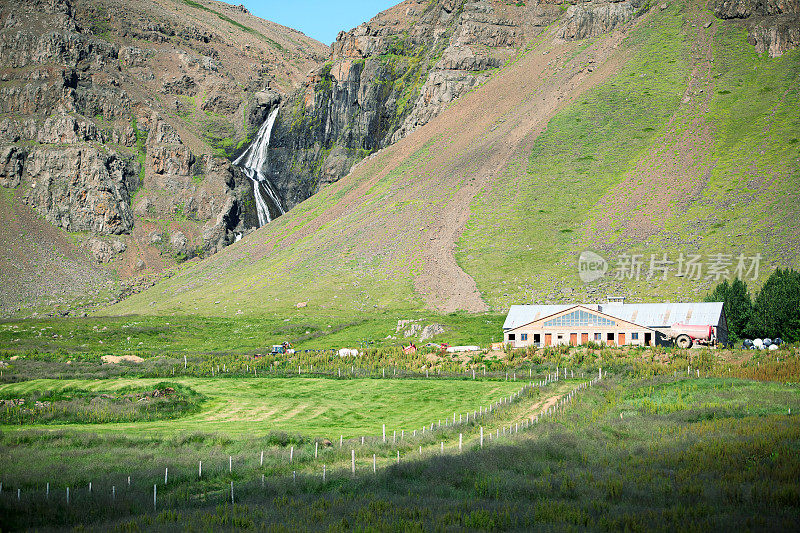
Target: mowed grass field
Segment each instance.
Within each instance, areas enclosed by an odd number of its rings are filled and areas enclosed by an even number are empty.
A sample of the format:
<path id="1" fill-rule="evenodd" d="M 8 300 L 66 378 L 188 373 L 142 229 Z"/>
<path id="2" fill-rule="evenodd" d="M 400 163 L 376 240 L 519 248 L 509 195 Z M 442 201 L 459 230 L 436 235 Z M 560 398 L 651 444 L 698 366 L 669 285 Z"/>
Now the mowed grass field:
<path id="1" fill-rule="evenodd" d="M 55 429 L 82 428 L 98 433 L 122 431 L 130 435 L 138 434 L 167 436 L 182 432 L 219 432 L 229 435 L 256 435 L 279 431 L 311 437 L 334 439 L 381 435 L 383 423 L 389 432 L 409 432 L 459 413 L 473 412 L 517 391 L 527 382 L 497 381 L 361 379 L 344 380 L 300 378 L 261 378 L 237 379 L 215 378 L 177 378 L 170 381 L 184 385 L 207 397 L 200 412 L 179 419 L 162 421 L 79 425 L 71 424 L 25 425 L 24 429 L 41 428 Z M 42 379 L 0 386 L 0 398 L 23 397 L 37 391 L 58 391 L 70 388 L 77 388 L 104 393 L 131 386 L 142 387 L 154 386 L 164 379 L 55 380 Z M 22 426 L 1 426 L 4 431 Z"/>

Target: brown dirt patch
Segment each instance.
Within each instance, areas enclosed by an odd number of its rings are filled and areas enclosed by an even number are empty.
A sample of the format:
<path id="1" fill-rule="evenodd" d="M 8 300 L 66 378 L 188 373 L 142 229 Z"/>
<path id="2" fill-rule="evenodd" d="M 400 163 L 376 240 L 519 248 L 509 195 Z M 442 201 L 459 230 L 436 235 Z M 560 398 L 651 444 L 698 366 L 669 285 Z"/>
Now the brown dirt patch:
<path id="1" fill-rule="evenodd" d="M 118 364 L 124 362 L 139 363 L 143 363 L 144 359 L 138 356 L 132 355 L 114 356 L 110 355 L 101 356 L 101 360 L 106 364 Z"/>

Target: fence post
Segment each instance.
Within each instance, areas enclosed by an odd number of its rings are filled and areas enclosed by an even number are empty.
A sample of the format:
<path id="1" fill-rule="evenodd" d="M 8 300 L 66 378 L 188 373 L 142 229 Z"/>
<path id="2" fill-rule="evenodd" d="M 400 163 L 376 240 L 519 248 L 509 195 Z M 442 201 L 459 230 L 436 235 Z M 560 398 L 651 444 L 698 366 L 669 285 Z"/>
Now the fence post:
<path id="1" fill-rule="evenodd" d="M 355 452 L 353 448 L 351 451 L 351 470 L 353 475 L 355 475 Z"/>
<path id="2" fill-rule="evenodd" d="M 46 498 L 49 499 L 50 486 L 49 482 L 47 482 L 46 487 Z"/>
<path id="3" fill-rule="evenodd" d="M 69 504 L 70 499 L 69 496 L 69 487 L 67 487 L 66 490 L 66 502 L 68 506 Z"/>
<path id="4" fill-rule="evenodd" d="M 482 425 L 480 428 L 480 447 L 483 448 L 484 440 L 484 431 Z"/>
<path id="5" fill-rule="evenodd" d="M 199 461 L 198 470 L 198 478 L 202 478 L 202 461 Z"/>
<path id="6" fill-rule="evenodd" d="M 158 485 L 154 484 L 153 495 L 153 507 L 154 511 L 156 510 L 157 492 L 157 486 Z"/>
<path id="7" fill-rule="evenodd" d="M 88 490 L 90 494 L 92 491 L 92 482 L 90 481 L 88 485 Z"/>
<path id="8" fill-rule="evenodd" d="M 263 466 L 264 451 L 262 449 L 260 456 L 260 466 Z"/>
<path id="9" fill-rule="evenodd" d="M 115 501 L 116 499 L 115 486 L 112 486 L 112 500 Z"/>
<path id="10" fill-rule="evenodd" d="M 343 435 L 340 435 L 340 447 L 342 447 L 343 443 Z"/>
<path id="11" fill-rule="evenodd" d="M 397 464 L 401 463 L 400 462 L 400 453 L 398 449 L 397 451 Z"/>
<path id="12" fill-rule="evenodd" d="M 290 458 L 290 463 L 294 462 L 293 461 L 293 447 L 294 446 L 290 447 L 290 455 L 289 460 Z"/>
<path id="13" fill-rule="evenodd" d="M 324 484 L 326 480 L 326 466 L 327 465 L 323 464 L 323 476 L 322 478 Z"/>
<path id="14" fill-rule="evenodd" d="M 315 444 L 315 459 L 318 458 L 318 441 L 316 441 Z M 262 465 L 263 463 L 263 458 L 262 460 Z"/>
<path id="15" fill-rule="evenodd" d="M 165 471 L 164 484 L 167 485 L 168 479 L 168 467 L 165 467 Z"/>
<path id="16" fill-rule="evenodd" d="M 232 472 L 232 456 L 229 456 L 229 472 Z"/>
<path id="17" fill-rule="evenodd" d="M 462 446 L 463 434 L 460 433 L 459 436 L 459 452 L 463 451 L 462 450 Z"/>
<path id="18" fill-rule="evenodd" d="M 443 441 L 441 442 L 440 453 L 444 454 L 442 453 L 444 453 L 444 445 Z"/>
<path id="19" fill-rule="evenodd" d="M 231 495 L 231 504 L 234 504 L 234 489 L 233 482 L 232 480 L 230 485 Z"/>
<path id="20" fill-rule="evenodd" d="M 373 473 L 376 473 L 376 454 L 373 454 Z"/>
<path id="21" fill-rule="evenodd" d="M 384 423 L 382 426 L 382 435 L 383 441 L 385 444 L 386 440 L 386 427 Z"/>

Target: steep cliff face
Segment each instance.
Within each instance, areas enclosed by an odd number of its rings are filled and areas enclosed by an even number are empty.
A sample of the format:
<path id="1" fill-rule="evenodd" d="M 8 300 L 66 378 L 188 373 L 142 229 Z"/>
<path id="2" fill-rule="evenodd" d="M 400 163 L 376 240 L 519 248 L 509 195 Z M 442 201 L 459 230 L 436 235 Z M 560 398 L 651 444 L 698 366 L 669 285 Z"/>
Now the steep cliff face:
<path id="1" fill-rule="evenodd" d="M 278 92 L 293 92 L 305 78 L 305 73 L 328 55 L 328 48 L 299 33 L 251 16 L 245 9 L 216 2 L 178 2 L 171 0 L 12 0 L 0 4 L 0 186 L 12 190 L 13 198 L 51 223 L 71 233 L 101 263 L 106 263 L 123 277 L 154 273 L 192 256 L 212 254 L 257 226 L 251 184 L 228 160 L 237 150 L 248 144 L 264 115 L 280 101 Z"/>
<path id="2" fill-rule="evenodd" d="M 787 51 L 800 46 L 800 1 L 796 0 L 714 0 L 713 9 L 716 16 L 721 19 L 745 19 L 749 32 L 749 42 L 754 45 L 759 53 L 767 53 L 771 57 L 778 57 Z"/>
<path id="3" fill-rule="evenodd" d="M 487 80 L 493 71 L 511 59 L 546 26 L 560 17 L 563 12 L 558 6 L 534 3 L 517 5 L 493 0 L 407 0 L 348 32 L 341 32 L 333 45 L 330 59 L 310 73 L 304 86 L 285 100 L 274 129 L 266 173 L 282 195 L 287 207 L 292 207 L 318 190 L 320 186 L 336 181 L 349 172 L 355 162 L 407 135 L 439 113 L 454 100 Z"/>

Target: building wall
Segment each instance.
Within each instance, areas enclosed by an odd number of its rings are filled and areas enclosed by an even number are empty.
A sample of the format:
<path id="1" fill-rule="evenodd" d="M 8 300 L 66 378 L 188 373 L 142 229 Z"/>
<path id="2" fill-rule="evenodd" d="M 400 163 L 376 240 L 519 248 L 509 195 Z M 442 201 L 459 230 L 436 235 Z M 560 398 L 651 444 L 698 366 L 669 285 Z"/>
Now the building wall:
<path id="1" fill-rule="evenodd" d="M 647 328 L 631 324 L 619 324 L 607 327 L 588 327 L 584 326 L 568 327 L 556 327 L 544 328 L 540 322 L 530 324 L 504 332 L 504 340 L 516 348 L 521 348 L 533 345 L 546 346 L 547 334 L 551 335 L 550 340 L 550 345 L 569 344 L 581 345 L 591 341 L 600 344 L 609 344 L 608 336 L 612 335 L 611 345 L 645 345 L 646 333 L 654 346 L 656 341 L 656 333 Z M 595 334 L 600 334 L 600 340 L 596 340 Z M 636 333 L 638 338 L 633 338 Z M 514 339 L 509 338 L 514 334 Z M 537 334 L 539 340 L 537 344 Z"/>

